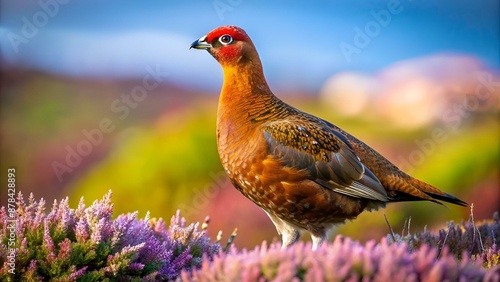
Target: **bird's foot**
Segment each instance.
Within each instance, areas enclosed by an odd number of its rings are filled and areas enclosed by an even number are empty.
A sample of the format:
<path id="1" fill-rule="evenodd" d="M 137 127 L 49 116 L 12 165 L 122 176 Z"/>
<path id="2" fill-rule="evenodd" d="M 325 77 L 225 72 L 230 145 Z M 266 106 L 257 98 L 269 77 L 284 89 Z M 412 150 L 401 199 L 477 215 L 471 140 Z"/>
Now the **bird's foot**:
<path id="1" fill-rule="evenodd" d="M 311 235 L 313 245 L 312 246 L 312 250 L 315 250 L 325 241 L 326 237 L 325 235 L 320 236 L 312 234 Z"/>
<path id="2" fill-rule="evenodd" d="M 300 236 L 300 232 L 297 230 L 291 230 L 287 229 L 285 233 L 284 231 L 282 234 L 282 250 L 293 244 L 299 240 Z"/>

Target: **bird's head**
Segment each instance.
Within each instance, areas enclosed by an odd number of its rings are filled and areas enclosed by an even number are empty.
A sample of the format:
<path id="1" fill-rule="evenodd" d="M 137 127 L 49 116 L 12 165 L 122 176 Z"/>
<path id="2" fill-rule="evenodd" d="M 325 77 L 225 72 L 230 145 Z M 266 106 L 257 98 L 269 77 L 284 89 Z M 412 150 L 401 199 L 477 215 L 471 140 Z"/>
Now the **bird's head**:
<path id="1" fill-rule="evenodd" d="M 223 67 L 228 66 L 232 66 L 243 63 L 258 60 L 257 52 L 251 40 L 244 30 L 235 26 L 221 26 L 209 32 L 209 33 L 192 43 L 190 48 L 200 49 L 204 49 L 208 51 Z"/>

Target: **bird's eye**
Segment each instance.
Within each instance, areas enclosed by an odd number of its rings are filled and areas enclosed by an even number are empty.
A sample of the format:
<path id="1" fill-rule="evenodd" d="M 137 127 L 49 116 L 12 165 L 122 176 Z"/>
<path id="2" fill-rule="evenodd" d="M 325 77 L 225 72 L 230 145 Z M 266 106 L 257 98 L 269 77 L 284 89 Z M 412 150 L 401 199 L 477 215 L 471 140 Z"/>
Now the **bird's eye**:
<path id="1" fill-rule="evenodd" d="M 227 45 L 233 42 L 233 38 L 229 35 L 225 34 L 227 35 L 221 35 L 223 36 L 219 37 L 219 42 L 224 45 Z"/>

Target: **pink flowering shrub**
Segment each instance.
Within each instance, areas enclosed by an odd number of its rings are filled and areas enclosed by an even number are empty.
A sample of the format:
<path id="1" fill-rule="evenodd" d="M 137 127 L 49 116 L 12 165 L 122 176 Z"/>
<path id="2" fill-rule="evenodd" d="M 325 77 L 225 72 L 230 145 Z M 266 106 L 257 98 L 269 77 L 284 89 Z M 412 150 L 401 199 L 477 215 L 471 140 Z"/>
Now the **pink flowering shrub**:
<path id="1" fill-rule="evenodd" d="M 488 269 L 482 267 L 480 259 L 474 260 L 464 255 L 459 261 L 445 249 L 438 257 L 438 249 L 425 244 L 410 254 L 407 244 L 389 244 L 385 238 L 379 244 L 372 240 L 364 245 L 348 238 L 337 236 L 333 243 L 322 244 L 315 252 L 311 248 L 311 244 L 301 242 L 290 247 L 285 250 L 281 250 L 281 245 L 276 243 L 269 246 L 265 243 L 251 251 L 231 249 L 229 253 L 224 253 L 214 257 L 213 261 L 205 260 L 199 270 L 184 270 L 181 275 L 180 280 L 185 281 L 379 281 L 383 282 L 392 281 L 500 281 L 499 267 Z"/>
<path id="2" fill-rule="evenodd" d="M 69 207 L 67 198 L 58 203 L 54 202 L 51 210 L 47 214 L 44 200 L 36 201 L 31 194 L 26 204 L 21 193 L 17 199 L 17 221 L 15 225 L 15 274 L 9 273 L 10 266 L 7 257 L 10 252 L 7 242 L 11 233 L 8 229 L 8 215 L 4 206 L 0 210 L 0 281 L 30 281 L 43 280 L 66 281 L 97 281 L 108 280 L 129 281 L 135 279 L 154 281 L 175 279 L 182 269 L 188 270 L 200 267 L 203 256 L 208 261 L 221 250 L 219 244 L 211 243 L 204 230 L 198 230 L 198 224 L 186 225 L 185 220 L 177 213 L 172 219 L 168 228 L 162 219 L 150 219 L 148 214 L 144 219 L 137 218 L 137 213 L 121 214 L 116 219 L 112 219 L 113 206 L 111 202 L 111 193 L 107 193 L 101 201 L 95 201 L 90 207 L 85 207 L 82 199 L 76 210 Z"/>
<path id="3" fill-rule="evenodd" d="M 489 268 L 500 264 L 500 222 L 499 213 L 495 212 L 492 219 L 476 224 L 474 224 L 472 210 L 469 221 L 464 221 L 460 224 L 456 224 L 452 222 L 448 223 L 448 228 L 439 230 L 436 234 L 424 229 L 423 233 L 409 234 L 402 236 L 395 234 L 389 234 L 387 237 L 390 242 L 394 241 L 399 243 L 404 242 L 407 244 L 409 253 L 417 250 L 422 246 L 427 245 L 434 246 L 441 250 L 445 248 L 458 259 L 464 254 L 470 257 L 482 259 L 484 267 Z"/>
<path id="4" fill-rule="evenodd" d="M 475 225 L 471 215 L 469 221 L 458 224 L 450 222 L 447 229 L 440 230 L 435 234 L 426 230 L 422 233 L 403 235 L 391 234 L 378 243 L 372 240 L 364 245 L 350 239 L 337 236 L 333 243 L 324 244 L 312 252 L 310 244 L 299 243 L 285 250 L 280 250 L 280 244 L 273 244 L 269 246 L 265 243 L 251 251 L 231 249 L 229 253 L 216 256 L 213 261 L 205 261 L 200 269 L 183 271 L 180 280 L 186 281 L 352 281 L 500 281 L 500 252 L 498 245 L 500 234 L 500 222 L 498 213 L 494 214 L 493 219 Z"/>
<path id="5" fill-rule="evenodd" d="M 12 214 L 3 206 L 0 211 L 0 281 L 36 281 L 40 280 L 63 281 L 261 281 L 500 281 L 499 249 L 498 244 L 500 229 L 498 213 L 489 221 L 477 224 L 472 220 L 458 224 L 450 223 L 447 229 L 434 233 L 428 231 L 406 236 L 391 234 L 379 242 L 373 240 L 365 244 L 338 235 L 332 243 L 325 243 L 313 252 L 311 244 L 301 242 L 281 251 L 280 243 L 269 244 L 265 242 L 250 251 L 232 247 L 226 253 L 217 242 L 211 243 L 204 229 L 197 224 L 187 224 L 178 212 L 172 219 L 168 227 L 162 219 L 138 218 L 136 213 L 121 214 L 112 219 L 113 206 L 110 192 L 105 197 L 86 208 L 82 199 L 75 210 L 69 207 L 67 198 L 53 205 L 47 212 L 44 200 L 36 201 L 32 194 L 26 203 L 21 193 L 17 198 L 16 223 L 10 221 Z M 13 272 L 10 257 L 13 249 L 15 255 Z M 226 247 L 232 242 L 232 235 Z M 13 241 L 15 249 L 9 245 Z"/>

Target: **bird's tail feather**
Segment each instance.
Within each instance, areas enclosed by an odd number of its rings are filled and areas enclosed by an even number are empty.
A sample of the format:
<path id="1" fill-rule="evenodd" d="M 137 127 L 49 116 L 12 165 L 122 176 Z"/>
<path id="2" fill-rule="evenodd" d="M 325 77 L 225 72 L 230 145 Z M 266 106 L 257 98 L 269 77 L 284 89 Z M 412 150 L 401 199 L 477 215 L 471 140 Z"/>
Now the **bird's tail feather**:
<path id="1" fill-rule="evenodd" d="M 460 199 L 456 197 L 446 193 L 438 189 L 431 185 L 417 179 L 412 178 L 406 182 L 410 183 L 418 192 L 414 195 L 398 191 L 396 193 L 391 199 L 391 202 L 414 201 L 426 200 L 434 202 L 442 205 L 441 201 L 450 203 L 462 206 L 467 206 L 468 204 Z"/>

